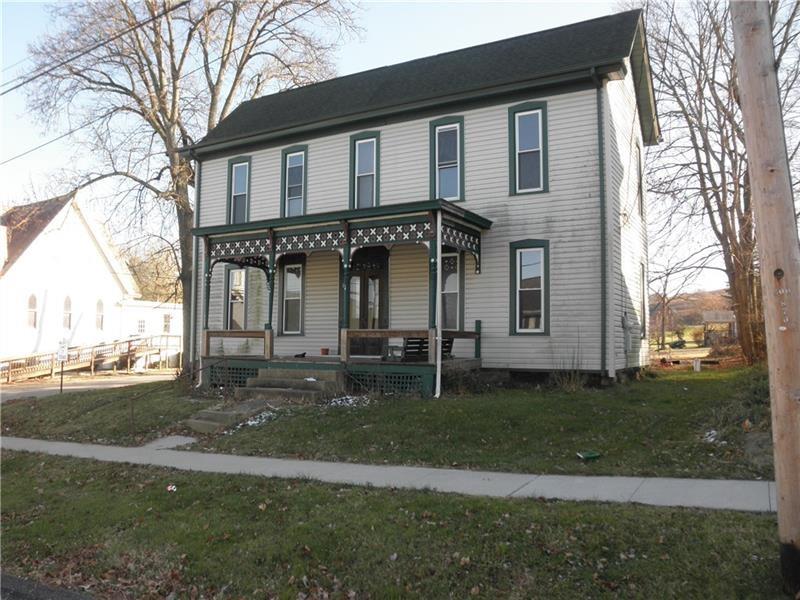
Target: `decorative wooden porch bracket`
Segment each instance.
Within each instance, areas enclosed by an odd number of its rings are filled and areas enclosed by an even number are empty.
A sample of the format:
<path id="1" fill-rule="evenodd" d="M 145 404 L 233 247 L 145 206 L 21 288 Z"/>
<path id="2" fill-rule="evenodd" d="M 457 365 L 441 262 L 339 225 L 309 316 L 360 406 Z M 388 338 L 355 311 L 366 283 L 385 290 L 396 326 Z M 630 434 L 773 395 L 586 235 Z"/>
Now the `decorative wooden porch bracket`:
<path id="1" fill-rule="evenodd" d="M 480 264 L 481 235 L 480 231 L 475 230 L 460 224 L 444 219 L 442 227 L 442 240 L 444 245 L 450 246 L 458 250 L 468 252 L 473 255 L 475 262 L 475 272 L 480 274 L 481 262 Z"/>

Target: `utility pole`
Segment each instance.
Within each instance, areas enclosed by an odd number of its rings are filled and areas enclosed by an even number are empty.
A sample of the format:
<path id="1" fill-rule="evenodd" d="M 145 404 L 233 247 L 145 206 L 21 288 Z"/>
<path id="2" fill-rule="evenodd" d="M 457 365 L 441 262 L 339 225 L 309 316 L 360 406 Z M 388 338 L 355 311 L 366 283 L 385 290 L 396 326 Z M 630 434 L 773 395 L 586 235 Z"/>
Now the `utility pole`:
<path id="1" fill-rule="evenodd" d="M 778 91 L 777 75 L 768 2 L 748 1 L 731 1 L 737 75 L 743 118 L 750 181 L 758 244 L 765 319 L 769 374 L 781 565 L 784 586 L 792 594 L 800 593 L 800 252 L 783 123 Z"/>

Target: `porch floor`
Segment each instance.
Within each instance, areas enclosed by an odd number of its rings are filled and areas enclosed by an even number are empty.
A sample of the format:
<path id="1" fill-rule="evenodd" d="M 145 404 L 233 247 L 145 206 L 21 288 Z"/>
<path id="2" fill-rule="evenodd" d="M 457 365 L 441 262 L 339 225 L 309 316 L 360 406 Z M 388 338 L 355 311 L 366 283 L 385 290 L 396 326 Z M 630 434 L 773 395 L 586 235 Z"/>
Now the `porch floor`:
<path id="1" fill-rule="evenodd" d="M 351 356 L 347 363 L 342 363 L 338 355 L 296 357 L 292 355 L 275 356 L 268 360 L 261 355 L 252 355 L 238 354 L 236 355 L 213 355 L 201 357 L 205 359 L 219 360 L 226 359 L 234 361 L 242 360 L 302 365 L 324 365 L 328 366 L 345 365 L 378 365 L 431 368 L 433 364 L 426 361 L 412 361 L 386 360 L 376 356 Z M 480 370 L 482 362 L 480 358 L 450 357 L 442 359 L 442 372 L 449 372 Z"/>

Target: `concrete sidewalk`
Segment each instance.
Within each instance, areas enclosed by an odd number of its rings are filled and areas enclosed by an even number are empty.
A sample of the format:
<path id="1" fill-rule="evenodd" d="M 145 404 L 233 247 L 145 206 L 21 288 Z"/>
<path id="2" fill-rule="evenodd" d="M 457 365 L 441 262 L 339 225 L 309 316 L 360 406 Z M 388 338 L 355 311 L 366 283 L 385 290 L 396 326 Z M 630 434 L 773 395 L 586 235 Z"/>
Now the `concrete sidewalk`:
<path id="1" fill-rule="evenodd" d="M 760 512 L 776 512 L 775 486 L 773 482 L 757 481 L 593 476 L 542 475 L 399 466 L 388 466 L 254 457 L 173 450 L 168 448 L 187 442 L 185 438 L 159 440 L 143 447 L 124 447 L 47 441 L 3 436 L 1 442 L 4 449 L 43 453 L 104 461 L 158 466 L 193 471 L 286 478 L 305 478 L 330 483 L 413 489 L 423 489 L 477 496 L 523 498 L 540 498 L 585 501 L 628 502 L 659 506 L 687 507 Z"/>

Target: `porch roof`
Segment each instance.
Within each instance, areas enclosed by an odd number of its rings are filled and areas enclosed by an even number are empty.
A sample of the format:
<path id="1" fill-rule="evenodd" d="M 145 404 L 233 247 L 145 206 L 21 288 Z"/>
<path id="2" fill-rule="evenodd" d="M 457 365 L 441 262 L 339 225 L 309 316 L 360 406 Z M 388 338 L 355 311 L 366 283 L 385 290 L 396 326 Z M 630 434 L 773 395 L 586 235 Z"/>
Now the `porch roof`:
<path id="1" fill-rule="evenodd" d="M 449 216 L 482 230 L 490 229 L 492 221 L 446 200 L 437 199 L 357 209 L 316 213 L 299 216 L 252 221 L 246 223 L 219 225 L 194 228 L 191 233 L 196 236 L 217 236 L 238 233 L 252 233 L 274 229 L 292 228 L 297 226 L 318 225 L 365 220 L 381 217 L 401 217 L 410 214 L 441 210 L 444 216 Z"/>

